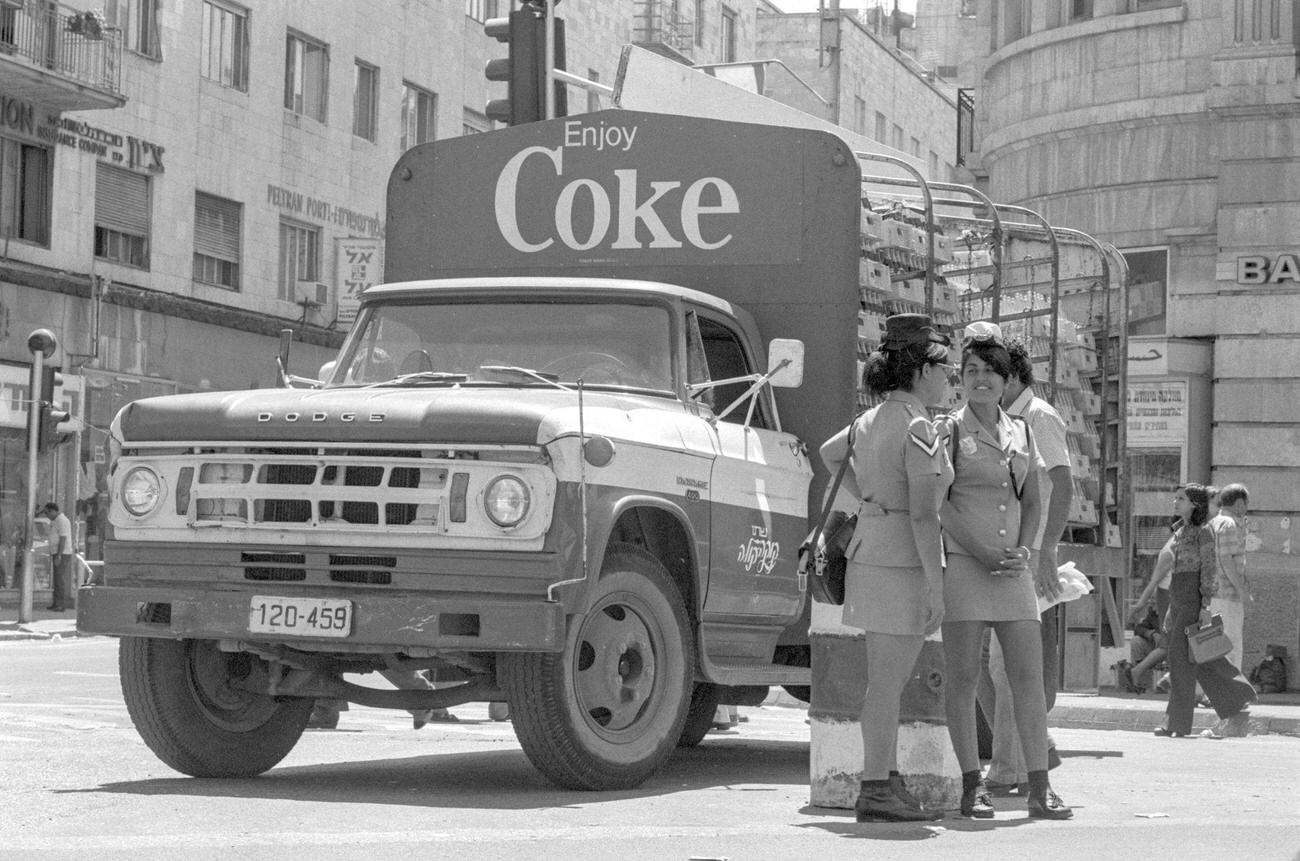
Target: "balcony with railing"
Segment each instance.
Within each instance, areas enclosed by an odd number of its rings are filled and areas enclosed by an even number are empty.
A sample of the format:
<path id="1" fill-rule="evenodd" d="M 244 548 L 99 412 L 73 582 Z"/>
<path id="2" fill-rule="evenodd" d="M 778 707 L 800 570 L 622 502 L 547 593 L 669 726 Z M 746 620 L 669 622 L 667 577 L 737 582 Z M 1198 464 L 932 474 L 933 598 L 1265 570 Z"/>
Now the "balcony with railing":
<path id="1" fill-rule="evenodd" d="M 76 10 L 48 0 L 0 0 L 0 80 L 6 97 L 30 101 L 56 111 L 84 110 L 121 107 L 126 100 L 121 91 L 122 33 L 106 25 L 100 14 Z"/>
<path id="2" fill-rule="evenodd" d="M 684 14 L 680 6 L 680 0 L 636 0 L 632 40 L 634 44 L 681 62 L 692 63 L 695 45 L 695 21 Z"/>

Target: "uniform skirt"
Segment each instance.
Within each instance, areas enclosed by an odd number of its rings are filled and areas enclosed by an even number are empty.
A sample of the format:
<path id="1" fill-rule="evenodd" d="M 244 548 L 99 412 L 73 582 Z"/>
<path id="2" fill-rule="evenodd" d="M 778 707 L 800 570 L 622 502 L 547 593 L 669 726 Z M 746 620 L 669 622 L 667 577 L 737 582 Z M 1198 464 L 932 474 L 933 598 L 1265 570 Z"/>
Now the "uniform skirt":
<path id="1" fill-rule="evenodd" d="M 994 576 L 974 557 L 962 554 L 948 554 L 944 578 L 945 621 L 1040 621 L 1032 571 L 1025 571 L 1015 576 Z"/>
<path id="2" fill-rule="evenodd" d="M 870 632 L 898 635 L 923 635 L 928 601 L 928 589 L 923 567 L 888 567 L 850 561 L 846 573 L 843 624 Z"/>

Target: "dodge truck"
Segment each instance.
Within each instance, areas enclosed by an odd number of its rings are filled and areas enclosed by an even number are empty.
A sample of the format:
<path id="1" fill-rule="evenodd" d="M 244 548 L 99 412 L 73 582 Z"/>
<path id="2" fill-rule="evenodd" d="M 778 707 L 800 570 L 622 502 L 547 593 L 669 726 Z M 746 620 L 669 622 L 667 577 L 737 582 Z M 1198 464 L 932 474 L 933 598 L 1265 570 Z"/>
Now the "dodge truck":
<path id="1" fill-rule="evenodd" d="M 303 386 L 147 398 L 127 405 L 112 422 L 111 512 L 103 581 L 78 593 L 78 629 L 120 637 L 120 679 L 131 718 L 147 745 L 166 765 L 193 776 L 251 776 L 273 768 L 299 741 L 318 697 L 400 710 L 507 701 L 520 744 L 532 763 L 557 786 L 584 789 L 633 788 L 655 772 L 676 748 L 700 742 L 719 703 L 756 704 L 776 685 L 808 699 L 808 592 L 796 558 L 809 526 L 810 498 L 825 482 L 808 452 L 852 417 L 855 401 L 861 190 L 858 160 L 842 140 L 824 132 L 611 110 L 421 145 L 402 155 L 388 183 L 385 283 L 369 288 L 337 357 Z M 391 690 L 354 681 L 370 672 L 429 671 L 437 690 Z"/>

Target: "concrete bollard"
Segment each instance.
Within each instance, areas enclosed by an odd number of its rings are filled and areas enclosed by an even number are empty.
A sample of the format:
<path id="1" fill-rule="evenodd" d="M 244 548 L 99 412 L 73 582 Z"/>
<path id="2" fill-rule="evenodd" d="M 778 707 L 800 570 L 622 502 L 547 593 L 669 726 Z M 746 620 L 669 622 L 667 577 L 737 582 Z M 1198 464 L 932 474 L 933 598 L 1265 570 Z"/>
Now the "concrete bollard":
<path id="1" fill-rule="evenodd" d="M 810 629 L 812 680 L 810 710 L 810 804 L 818 807 L 852 809 L 858 796 L 863 754 L 859 720 L 866 683 L 865 639 L 862 630 L 842 624 L 842 607 L 813 604 Z M 901 706 L 899 734 L 899 768 L 911 792 L 929 808 L 957 808 L 960 797 L 960 773 L 947 731 L 943 708 L 944 666 L 941 642 L 927 639 L 905 690 Z"/>

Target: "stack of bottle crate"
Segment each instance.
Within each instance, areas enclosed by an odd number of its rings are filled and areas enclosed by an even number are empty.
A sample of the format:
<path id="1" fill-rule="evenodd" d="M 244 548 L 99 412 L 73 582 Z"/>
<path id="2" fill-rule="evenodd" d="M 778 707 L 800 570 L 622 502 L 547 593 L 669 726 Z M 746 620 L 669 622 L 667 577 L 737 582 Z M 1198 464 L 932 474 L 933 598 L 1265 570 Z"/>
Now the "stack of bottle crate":
<path id="1" fill-rule="evenodd" d="M 859 381 L 866 356 L 880 345 L 886 316 L 903 313 L 926 313 L 925 283 L 927 269 L 933 268 L 933 319 L 940 327 L 949 328 L 955 324 L 959 308 L 957 289 L 938 274 L 939 267 L 952 262 L 953 243 L 941 224 L 935 224 L 932 261 L 923 211 L 895 200 L 874 205 L 864 196 L 861 220 L 861 253 L 859 271 Z M 873 399 L 859 386 L 858 402 L 859 409 L 870 406 Z"/>

